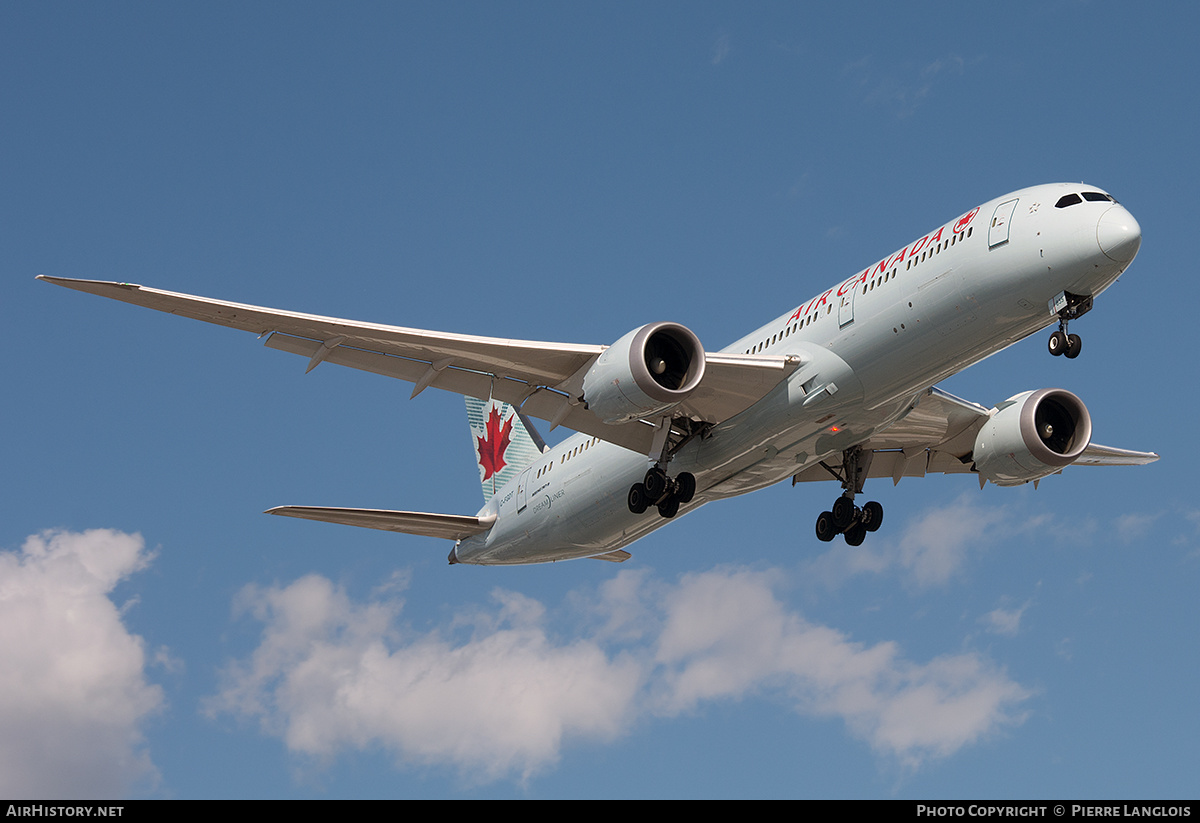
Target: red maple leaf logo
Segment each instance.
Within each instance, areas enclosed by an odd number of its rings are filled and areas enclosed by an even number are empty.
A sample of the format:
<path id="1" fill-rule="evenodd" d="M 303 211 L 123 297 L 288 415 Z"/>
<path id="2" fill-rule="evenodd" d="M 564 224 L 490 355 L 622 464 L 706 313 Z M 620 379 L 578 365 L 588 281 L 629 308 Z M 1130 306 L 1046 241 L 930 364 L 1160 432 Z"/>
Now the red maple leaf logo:
<path id="1" fill-rule="evenodd" d="M 512 417 L 505 421 L 502 428 L 500 424 L 502 418 L 498 408 L 492 407 L 486 422 L 485 437 L 476 439 L 478 444 L 479 464 L 484 468 L 484 481 L 501 471 L 506 465 L 503 457 L 510 443 L 510 435 L 512 427 Z"/>
<path id="2" fill-rule="evenodd" d="M 953 232 L 957 233 L 962 231 L 967 227 L 980 209 L 977 207 L 959 219 L 953 227 Z"/>

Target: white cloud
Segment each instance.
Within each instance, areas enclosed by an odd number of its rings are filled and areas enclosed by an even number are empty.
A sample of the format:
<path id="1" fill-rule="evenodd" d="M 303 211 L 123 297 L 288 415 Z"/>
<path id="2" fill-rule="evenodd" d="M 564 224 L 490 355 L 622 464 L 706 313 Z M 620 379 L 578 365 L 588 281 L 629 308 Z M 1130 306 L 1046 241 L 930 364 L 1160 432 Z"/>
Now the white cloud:
<path id="1" fill-rule="evenodd" d="M 787 609 L 774 595 L 767 574 L 744 572 L 711 572 L 686 578 L 668 599 L 669 618 L 659 644 L 657 659 L 667 668 L 664 702 L 668 712 L 690 709 L 704 699 L 739 699 L 755 691 L 770 690 L 786 696 L 800 714 L 840 717 L 854 733 L 880 752 L 913 769 L 930 757 L 944 757 L 1003 726 L 1023 719 L 1013 711 L 1030 693 L 975 653 L 950 655 L 922 664 L 904 660 L 894 642 L 869 646 L 853 642 L 836 629 L 812 624 Z"/>
<path id="2" fill-rule="evenodd" d="M 209 704 L 210 713 L 225 711 L 259 718 L 267 731 L 281 736 L 292 752 L 326 758 L 345 748 L 364 749 L 383 744 L 408 764 L 455 764 L 466 778 L 491 779 L 513 773 L 525 778 L 555 761 L 565 738 L 610 739 L 622 731 L 642 673 L 632 660 L 608 656 L 594 641 L 555 642 L 547 632 L 544 606 L 520 594 L 498 591 L 496 611 L 476 613 L 469 639 L 456 643 L 435 632 L 410 637 L 394 628 L 400 605 L 396 600 L 356 604 L 324 577 L 308 576 L 286 587 L 245 589 L 241 599 L 265 625 L 263 641 L 247 663 L 230 666 L 221 692 Z"/>
<path id="3" fill-rule="evenodd" d="M 854 79 L 862 88 L 867 89 L 864 102 L 871 105 L 885 105 L 896 110 L 899 117 L 909 117 L 930 96 L 936 83 L 941 83 L 947 74 L 963 75 L 968 63 L 959 55 L 948 55 L 919 67 L 911 63 L 897 64 L 878 69 L 874 66 L 874 59 L 869 55 L 846 65 L 843 69 L 844 74 Z"/>
<path id="4" fill-rule="evenodd" d="M 980 622 L 984 623 L 988 630 L 995 634 L 1006 636 L 1015 636 L 1020 628 L 1020 622 L 1025 611 L 1031 603 L 1027 602 L 1017 609 L 1006 609 L 998 607 L 980 618 Z"/>
<path id="5" fill-rule="evenodd" d="M 979 506 L 964 494 L 949 506 L 932 510 L 906 528 L 900 542 L 900 562 L 920 585 L 944 584 L 961 568 L 968 548 L 983 541 L 990 531 L 1004 519 L 1002 509 Z"/>
<path id="6" fill-rule="evenodd" d="M 1116 518 L 1116 531 L 1121 540 L 1127 543 L 1139 542 L 1145 539 L 1146 535 L 1163 513 L 1148 514 L 1144 513 L 1128 513 Z"/>
<path id="7" fill-rule="evenodd" d="M 144 643 L 123 626 L 121 613 L 109 596 L 117 583 L 145 567 L 150 559 L 141 537 L 108 530 L 93 530 L 82 533 L 50 532 L 28 537 L 20 552 L 0 552 L 0 696 L 0 794 L 28 797 L 119 797 L 140 781 L 153 781 L 157 777 L 140 732 L 140 724 L 163 705 L 161 689 L 146 682 Z"/>
<path id="8" fill-rule="evenodd" d="M 730 52 L 730 39 L 728 34 L 721 34 L 718 37 L 711 50 L 710 61 L 711 65 L 715 66 L 721 64 L 728 56 Z"/>
<path id="9" fill-rule="evenodd" d="M 894 643 L 863 645 L 830 628 L 811 624 L 774 596 L 771 573 L 725 569 L 687 576 L 675 585 L 654 581 L 644 573 L 623 572 L 591 594 L 572 594 L 561 611 L 514 592 L 496 591 L 494 606 L 470 613 L 452 641 L 436 631 L 421 635 L 398 628 L 402 604 L 396 599 L 357 603 L 323 577 L 310 576 L 283 587 L 245 589 L 240 604 L 264 624 L 262 642 L 248 659 L 230 664 L 221 691 L 207 704 L 211 713 L 229 712 L 259 720 L 267 733 L 281 737 L 291 752 L 323 759 L 344 751 L 385 747 L 406 765 L 451 765 L 466 779 L 526 778 L 554 764 L 569 741 L 610 741 L 632 728 L 639 719 L 692 713 L 717 700 L 740 700 L 758 694 L 781 700 L 804 716 L 837 717 L 875 750 L 909 767 L 946 755 L 1021 718 L 1014 710 L 1029 693 L 975 653 L 950 655 L 922 664 L 905 660 Z M 594 627 L 561 639 L 550 631 L 582 622 Z"/>

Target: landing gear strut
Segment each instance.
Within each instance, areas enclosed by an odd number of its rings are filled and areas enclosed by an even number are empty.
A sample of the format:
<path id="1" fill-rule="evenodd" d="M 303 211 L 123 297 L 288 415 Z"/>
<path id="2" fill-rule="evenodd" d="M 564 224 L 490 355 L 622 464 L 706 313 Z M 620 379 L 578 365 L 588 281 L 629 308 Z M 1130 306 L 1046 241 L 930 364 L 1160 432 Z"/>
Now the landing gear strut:
<path id="1" fill-rule="evenodd" d="M 656 461 L 647 471 L 642 482 L 635 484 L 630 488 L 627 501 L 629 510 L 635 514 L 642 514 L 651 506 L 656 506 L 661 517 L 669 518 L 676 516 L 681 505 L 689 503 L 693 498 L 696 491 L 696 478 L 689 472 L 681 472 L 673 478 L 667 474 L 665 467 L 675 452 L 693 437 L 707 435 L 708 426 L 698 426 L 686 419 L 675 420 L 665 417 L 660 420 L 650 458 Z"/>
<path id="2" fill-rule="evenodd" d="M 834 501 L 830 511 L 823 512 L 818 516 L 815 529 L 817 538 L 823 542 L 830 542 L 839 534 L 844 535 L 846 542 L 852 546 L 861 545 L 867 533 L 877 531 L 883 522 L 883 506 L 874 500 L 859 508 L 854 502 L 855 496 L 862 492 L 873 453 L 856 447 L 843 452 L 841 474 L 823 461 L 821 465 L 842 482 L 843 494 Z"/>
<path id="3" fill-rule="evenodd" d="M 1075 334 L 1068 334 L 1068 322 L 1089 312 L 1094 302 L 1092 296 L 1077 295 L 1063 291 L 1051 301 L 1051 307 L 1059 318 L 1059 329 L 1050 336 L 1048 343 L 1048 349 L 1051 355 L 1056 356 L 1065 355 L 1069 360 L 1079 356 L 1082 346 L 1081 338 Z"/>

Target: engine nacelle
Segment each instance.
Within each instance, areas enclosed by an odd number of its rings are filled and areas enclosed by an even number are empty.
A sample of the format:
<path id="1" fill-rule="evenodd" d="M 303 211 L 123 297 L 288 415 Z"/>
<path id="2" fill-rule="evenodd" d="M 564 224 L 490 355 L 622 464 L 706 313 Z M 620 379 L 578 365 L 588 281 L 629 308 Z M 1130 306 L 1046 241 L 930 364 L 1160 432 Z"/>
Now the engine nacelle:
<path id="1" fill-rule="evenodd" d="M 1090 416 L 1083 402 L 1073 393 L 1060 389 L 1042 389 L 1017 395 L 999 406 L 997 411 L 978 433 L 975 443 L 973 457 L 977 470 L 988 480 L 998 485 L 1016 485 L 1045 477 L 1076 461 L 1090 443 L 1092 428 Z"/>
<path id="2" fill-rule="evenodd" d="M 583 397 L 588 409 L 610 425 L 667 415 L 691 394 L 703 378 L 705 367 L 705 353 L 697 336 L 683 325 L 659 321 L 631 331 L 605 350 L 585 375 L 583 382 Z"/>

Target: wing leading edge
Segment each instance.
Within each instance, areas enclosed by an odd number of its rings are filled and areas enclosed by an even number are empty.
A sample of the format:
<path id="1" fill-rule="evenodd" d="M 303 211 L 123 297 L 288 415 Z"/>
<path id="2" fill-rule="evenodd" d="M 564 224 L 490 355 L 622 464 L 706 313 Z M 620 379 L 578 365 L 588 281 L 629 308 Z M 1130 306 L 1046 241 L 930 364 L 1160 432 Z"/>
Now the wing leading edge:
<path id="1" fill-rule="evenodd" d="M 637 421 L 620 425 L 607 424 L 590 412 L 580 398 L 583 376 L 606 346 L 566 344 L 444 333 L 279 310 L 177 293 L 134 284 L 37 276 L 46 282 L 160 311 L 266 336 L 266 346 L 307 357 L 309 371 L 324 361 L 414 382 L 413 397 L 429 386 L 482 399 L 495 398 L 519 407 L 523 413 L 644 453 L 653 445 L 654 426 Z M 705 378 L 686 402 L 683 412 L 705 422 L 718 423 L 752 406 L 799 365 L 798 359 L 779 356 L 706 353 Z"/>

